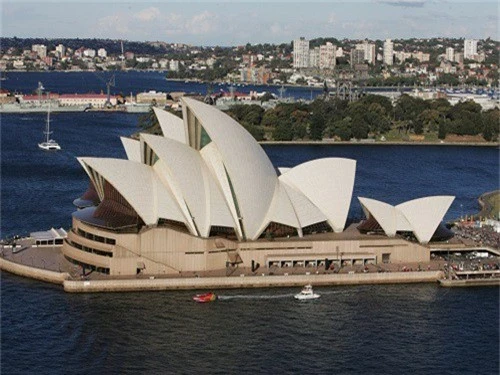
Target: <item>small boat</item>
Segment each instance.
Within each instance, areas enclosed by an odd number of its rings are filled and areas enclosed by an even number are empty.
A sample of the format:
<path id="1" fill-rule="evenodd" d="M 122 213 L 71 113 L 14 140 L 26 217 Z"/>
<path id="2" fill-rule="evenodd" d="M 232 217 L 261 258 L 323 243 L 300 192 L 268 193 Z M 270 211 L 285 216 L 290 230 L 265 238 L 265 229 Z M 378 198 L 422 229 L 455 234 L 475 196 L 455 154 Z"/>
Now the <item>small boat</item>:
<path id="1" fill-rule="evenodd" d="M 298 300 L 305 300 L 316 299 L 320 297 L 320 295 L 313 292 L 312 285 L 308 284 L 309 285 L 305 285 L 301 291 L 301 292 L 295 295 L 294 298 Z"/>
<path id="2" fill-rule="evenodd" d="M 50 128 L 50 103 L 49 106 L 47 113 L 46 128 L 44 132 L 46 136 L 46 138 L 44 142 L 38 144 L 39 148 L 40 148 L 47 151 L 54 151 L 61 150 L 61 149 L 60 145 L 54 140 L 49 138 L 51 133 Z"/>
<path id="3" fill-rule="evenodd" d="M 192 297 L 195 302 L 202 303 L 212 302 L 216 300 L 217 298 L 216 294 L 212 292 L 208 292 L 210 293 L 198 294 Z"/>

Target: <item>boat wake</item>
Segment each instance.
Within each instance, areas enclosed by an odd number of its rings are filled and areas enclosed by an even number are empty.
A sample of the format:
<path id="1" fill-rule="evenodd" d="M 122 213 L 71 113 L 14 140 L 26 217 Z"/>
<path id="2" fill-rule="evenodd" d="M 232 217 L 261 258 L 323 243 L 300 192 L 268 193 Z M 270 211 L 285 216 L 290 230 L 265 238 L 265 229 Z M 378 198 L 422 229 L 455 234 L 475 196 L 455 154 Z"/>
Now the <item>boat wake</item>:
<path id="1" fill-rule="evenodd" d="M 278 295 L 218 295 L 218 300 L 224 300 L 243 299 L 274 299 L 289 298 L 293 297 L 294 294 L 280 294 Z"/>
<path id="2" fill-rule="evenodd" d="M 241 299 L 242 300 L 248 300 L 246 299 L 255 300 L 281 299 L 288 298 L 293 298 L 296 293 L 291 293 L 287 294 L 265 295 L 254 295 L 250 294 L 236 295 L 217 295 L 217 299 L 222 301 L 237 300 Z M 344 294 L 349 292 L 346 291 L 320 291 L 320 294 L 323 295 Z"/>

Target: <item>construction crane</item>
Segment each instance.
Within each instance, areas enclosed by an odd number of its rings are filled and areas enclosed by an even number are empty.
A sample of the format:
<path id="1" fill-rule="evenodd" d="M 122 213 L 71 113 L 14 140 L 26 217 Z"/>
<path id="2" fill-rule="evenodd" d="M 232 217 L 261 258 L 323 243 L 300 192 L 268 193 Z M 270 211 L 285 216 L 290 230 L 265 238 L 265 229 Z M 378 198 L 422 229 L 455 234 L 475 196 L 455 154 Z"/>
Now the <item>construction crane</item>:
<path id="1" fill-rule="evenodd" d="M 112 106 L 110 98 L 110 88 L 111 86 L 115 87 L 116 82 L 115 81 L 115 75 L 114 73 L 106 84 L 107 92 L 107 96 L 105 106 L 109 108 L 110 107 Z"/>

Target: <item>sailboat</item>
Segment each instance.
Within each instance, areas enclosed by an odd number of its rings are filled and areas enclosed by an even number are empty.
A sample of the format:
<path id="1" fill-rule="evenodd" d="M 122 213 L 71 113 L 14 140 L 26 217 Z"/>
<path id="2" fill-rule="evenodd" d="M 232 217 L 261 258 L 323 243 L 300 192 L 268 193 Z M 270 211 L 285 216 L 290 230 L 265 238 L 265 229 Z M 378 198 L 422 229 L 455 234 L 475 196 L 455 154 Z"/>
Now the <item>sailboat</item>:
<path id="1" fill-rule="evenodd" d="M 61 148 L 58 143 L 54 140 L 49 138 L 52 133 L 50 130 L 50 104 L 49 102 L 49 107 L 47 113 L 46 128 L 44 132 L 45 136 L 45 141 L 43 142 L 38 144 L 39 148 L 40 148 L 47 151 L 54 151 L 61 150 Z"/>

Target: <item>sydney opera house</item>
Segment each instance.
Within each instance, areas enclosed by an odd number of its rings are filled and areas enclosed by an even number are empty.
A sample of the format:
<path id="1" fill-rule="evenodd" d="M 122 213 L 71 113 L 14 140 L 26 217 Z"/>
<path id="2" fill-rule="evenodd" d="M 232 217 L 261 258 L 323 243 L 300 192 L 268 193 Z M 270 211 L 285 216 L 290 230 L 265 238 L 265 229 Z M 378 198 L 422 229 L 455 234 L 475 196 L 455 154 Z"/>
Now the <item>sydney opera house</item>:
<path id="1" fill-rule="evenodd" d="M 347 225 L 355 178 L 356 160 L 340 158 L 329 158 L 313 160 L 289 169 L 275 169 L 265 152 L 249 133 L 233 119 L 216 108 L 185 96 L 182 100 L 183 119 L 161 109 L 154 109 L 163 135 L 140 134 L 139 139 L 121 138 L 128 159 L 84 157 L 78 159 L 90 179 L 89 190 L 74 203 L 80 208 L 73 214 L 72 228 L 63 246 L 63 253 L 68 260 L 85 268 L 112 275 L 171 275 L 186 272 L 221 271 L 236 267 L 321 267 L 327 262 L 338 264 L 370 264 L 428 261 L 430 256 L 428 242 L 432 240 L 454 198 L 447 196 L 421 198 L 394 206 L 367 198 L 358 198 L 367 217 L 361 224 Z"/>

